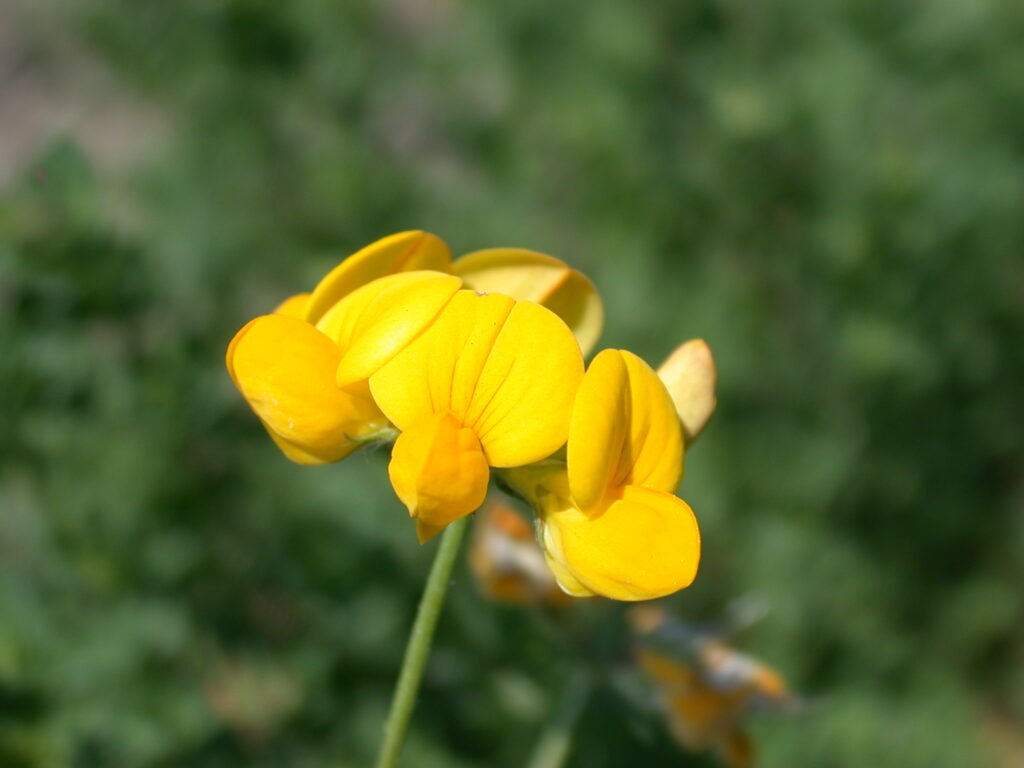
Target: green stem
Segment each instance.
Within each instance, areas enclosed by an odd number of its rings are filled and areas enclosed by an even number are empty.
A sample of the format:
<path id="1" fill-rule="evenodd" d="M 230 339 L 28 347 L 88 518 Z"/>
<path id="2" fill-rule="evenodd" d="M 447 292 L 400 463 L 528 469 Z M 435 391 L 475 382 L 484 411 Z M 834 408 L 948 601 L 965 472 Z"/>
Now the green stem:
<path id="1" fill-rule="evenodd" d="M 573 672 L 566 685 L 557 711 L 538 740 L 530 760 L 527 764 L 528 768 L 562 768 L 568 759 L 576 725 L 586 705 L 591 689 L 591 680 L 587 670 L 580 668 Z"/>
<path id="2" fill-rule="evenodd" d="M 453 568 L 468 522 L 467 516 L 448 525 L 444 532 L 419 604 L 415 621 L 409 639 L 384 732 L 384 737 L 376 764 L 377 768 L 394 768 L 402 748 L 430 649 L 435 629 Z"/>

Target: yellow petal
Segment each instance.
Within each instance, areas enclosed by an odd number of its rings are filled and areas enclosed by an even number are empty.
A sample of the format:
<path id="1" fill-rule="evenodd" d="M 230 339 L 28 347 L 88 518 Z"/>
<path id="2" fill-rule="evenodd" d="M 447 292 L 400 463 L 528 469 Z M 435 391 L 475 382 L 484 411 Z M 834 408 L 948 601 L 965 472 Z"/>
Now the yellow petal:
<path id="1" fill-rule="evenodd" d="M 573 597 L 582 598 L 594 597 L 598 594 L 589 589 L 579 581 L 571 571 L 559 561 L 555 559 L 545 550 L 545 561 L 560 588 L 567 594 Z"/>
<path id="2" fill-rule="evenodd" d="M 334 305 L 317 324 L 317 328 L 337 342 L 342 353 L 337 373 L 337 385 L 344 387 L 367 379 L 425 329 L 438 315 L 461 286 L 461 280 L 453 275 L 429 271 L 416 271 L 382 277 L 359 288 Z"/>
<path id="3" fill-rule="evenodd" d="M 589 509 L 627 485 L 637 485 L 667 492 L 674 491 L 682 475 L 683 449 L 680 425 L 674 406 L 664 385 L 648 365 L 630 352 L 621 350 L 604 350 L 593 360 L 582 381 L 574 404 L 567 448 L 569 482 L 575 504 L 582 509 Z"/>
<path id="4" fill-rule="evenodd" d="M 688 447 L 701 432 L 716 408 L 716 369 L 711 351 L 704 339 L 691 339 L 678 347 L 658 370 L 658 375 L 665 384 L 672 399 L 683 428 L 685 442 Z"/>
<path id="5" fill-rule="evenodd" d="M 422 542 L 425 532 L 428 538 L 450 522 L 476 511 L 482 504 L 486 495 L 489 478 L 489 469 L 478 440 L 471 430 L 464 428 L 451 413 L 431 414 L 402 432 L 395 443 L 389 468 L 389 475 L 396 493 L 414 518 L 426 528 L 419 531 Z"/>
<path id="6" fill-rule="evenodd" d="M 539 305 L 526 301 L 515 304 L 499 334 L 476 384 L 465 419 L 479 437 L 492 467 L 511 467 L 532 463 L 548 456 L 565 444 L 574 398 L 583 376 L 583 363 L 578 345 L 568 328 L 555 314 Z"/>
<path id="7" fill-rule="evenodd" d="M 598 504 L 611 486 L 611 478 L 617 475 L 627 437 L 629 424 L 628 373 L 622 354 L 616 350 L 604 350 L 596 356 L 588 368 L 578 389 L 571 418 L 567 454 L 571 492 L 576 504 L 583 509 L 588 509 Z"/>
<path id="8" fill-rule="evenodd" d="M 407 231 L 388 236 L 369 245 L 345 259 L 321 280 L 312 293 L 307 304 L 305 318 L 314 325 L 334 304 L 357 288 L 380 277 L 404 271 L 427 270 L 450 271 L 451 257 L 447 244 L 434 235 L 421 231 Z"/>
<path id="9" fill-rule="evenodd" d="M 459 291 L 451 300 L 436 321 L 418 338 L 370 378 L 370 385 L 373 396 L 389 419 L 401 430 L 432 414 L 450 412 L 461 419 L 467 410 L 475 385 L 496 337 L 514 305 L 514 300 L 501 295 L 477 296 L 471 291 Z"/>
<path id="10" fill-rule="evenodd" d="M 431 414 L 449 412 L 478 436 L 491 466 L 512 466 L 534 462 L 554 452 L 565 441 L 573 396 L 582 374 L 582 362 L 577 344 L 566 326 L 551 312 L 530 302 L 516 302 L 500 294 L 480 295 L 472 291 L 458 291 L 431 327 L 369 379 L 374 398 L 391 421 L 402 430 Z"/>
<path id="11" fill-rule="evenodd" d="M 304 318 L 305 310 L 310 294 L 308 293 L 301 293 L 292 296 L 281 303 L 274 311 L 275 314 L 281 314 L 288 315 L 299 318 Z"/>
<path id="12" fill-rule="evenodd" d="M 229 346 L 226 358 L 227 367 L 237 387 L 289 458 L 302 463 L 315 464 L 338 460 L 358 446 L 348 438 L 368 434 L 381 428 L 384 423 L 383 417 L 372 401 L 342 391 L 335 383 L 335 373 L 341 353 L 333 342 L 306 322 L 288 315 L 273 314 L 256 318 L 238 332 Z"/>
<path id="13" fill-rule="evenodd" d="M 487 293 L 502 293 L 518 300 L 526 300 L 541 304 L 554 312 L 569 326 L 576 336 L 584 355 L 588 354 L 600 336 L 603 324 L 603 307 L 599 294 L 591 281 L 583 274 L 555 258 L 532 250 L 512 248 L 497 248 L 473 252 L 455 261 L 451 270 L 463 279 L 467 288 Z"/>
<path id="14" fill-rule="evenodd" d="M 672 495 L 636 486 L 627 486 L 620 497 L 599 513 L 591 516 L 572 506 L 543 511 L 544 542 L 547 553 L 587 589 L 599 595 L 619 600 L 648 600 L 669 595 L 689 585 L 696 575 L 700 550 L 700 538 L 695 517 L 686 503 Z"/>

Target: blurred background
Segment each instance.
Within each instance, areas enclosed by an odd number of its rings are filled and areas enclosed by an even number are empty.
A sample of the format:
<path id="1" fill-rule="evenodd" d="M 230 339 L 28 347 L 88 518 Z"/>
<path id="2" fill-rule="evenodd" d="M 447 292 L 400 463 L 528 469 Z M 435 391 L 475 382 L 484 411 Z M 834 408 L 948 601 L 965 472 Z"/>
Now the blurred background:
<path id="1" fill-rule="evenodd" d="M 737 642 L 774 666 L 813 703 L 802 716 L 753 723 L 763 766 L 1018 767 L 1024 765 L 1024 66 L 1024 6 L 1018 0 L 567 2 L 181 0 L 177 2 L 0 0 L 0 764 L 6 767 L 365 766 L 372 761 L 411 616 L 431 558 L 387 484 L 384 453 L 362 453 L 339 465 L 309 470 L 284 461 L 231 385 L 221 358 L 238 327 L 316 280 L 347 253 L 396 230 L 424 228 L 444 237 L 456 254 L 500 244 L 544 250 L 589 273 L 606 300 L 605 346 L 629 346 L 656 365 L 683 338 L 706 337 L 720 365 L 719 411 L 690 455 L 681 494 L 696 509 L 705 539 L 702 570 L 695 585 L 664 603 L 685 619 L 715 622 L 735 599 L 757 600 L 769 613 Z M 574 661 L 524 610 L 486 603 L 462 564 L 446 607 L 405 757 L 409 766 L 521 766 Z M 601 685 L 584 713 L 571 766 L 715 765 L 679 752 L 659 721 Z M 582 607 L 579 621 L 619 608 Z"/>

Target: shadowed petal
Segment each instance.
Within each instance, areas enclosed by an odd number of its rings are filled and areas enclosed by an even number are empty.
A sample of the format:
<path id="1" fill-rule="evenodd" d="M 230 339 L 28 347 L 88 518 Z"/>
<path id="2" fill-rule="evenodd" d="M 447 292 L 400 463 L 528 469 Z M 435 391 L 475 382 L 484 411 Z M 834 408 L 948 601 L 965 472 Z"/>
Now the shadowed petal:
<path id="1" fill-rule="evenodd" d="M 603 326 L 603 309 L 600 297 L 592 282 L 582 273 L 553 257 L 532 250 L 513 248 L 498 248 L 476 251 L 456 260 L 451 271 L 463 278 L 467 287 L 478 291 L 503 293 L 518 300 L 527 300 L 543 305 L 562 318 L 576 336 L 584 355 L 591 350 L 599 337 Z"/>

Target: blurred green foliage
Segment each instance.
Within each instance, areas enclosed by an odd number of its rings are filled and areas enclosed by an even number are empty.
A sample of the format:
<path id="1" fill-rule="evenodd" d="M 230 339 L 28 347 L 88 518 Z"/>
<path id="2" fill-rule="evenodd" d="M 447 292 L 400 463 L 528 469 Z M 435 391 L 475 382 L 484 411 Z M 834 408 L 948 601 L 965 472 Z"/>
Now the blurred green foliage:
<path id="1" fill-rule="evenodd" d="M 313 282 L 347 252 L 392 231 L 423 227 L 445 237 L 456 253 L 499 244 L 532 247 L 566 259 L 593 277 L 607 301 L 606 346 L 629 346 L 655 363 L 686 337 L 708 338 L 720 366 L 719 412 L 691 455 L 681 493 L 699 513 L 706 548 L 698 584 L 667 602 L 684 617 L 713 621 L 737 597 L 755 597 L 772 611 L 743 641 L 815 700 L 807 715 L 755 726 L 765 766 L 1017 766 L 1024 752 L 1024 453 L 1024 5 L 1016 0 L 587 2 L 474 4 L 445 0 L 334 3 L 326 0 L 184 0 L 174 3 L 88 0 L 33 28 L 33 62 L 69 42 L 105 63 L 128 100 L 144 106 L 164 127 L 129 173 L 105 170 L 73 136 L 57 137 L 0 194 L 0 764 L 11 767 L 360 766 L 370 763 L 431 547 L 419 547 L 376 453 L 318 470 L 286 463 L 233 390 L 220 362 L 227 340 L 246 320 Z M 569 673 L 572 654 L 519 611 L 483 603 L 463 569 L 449 598 L 406 756 L 409 766 L 520 766 Z M 585 713 L 572 766 L 712 764 L 678 754 L 659 722 L 604 686 Z M 585 629 L 616 608 L 589 605 L 577 612 Z"/>

